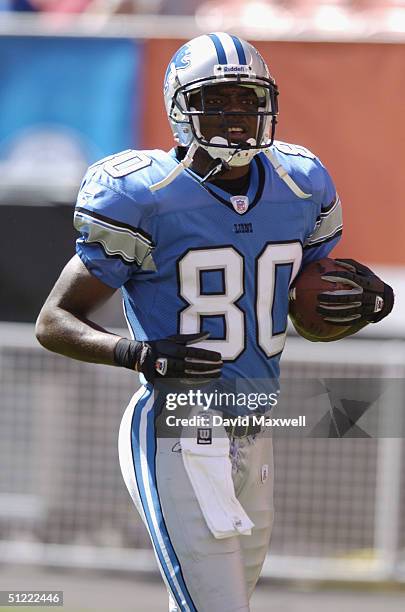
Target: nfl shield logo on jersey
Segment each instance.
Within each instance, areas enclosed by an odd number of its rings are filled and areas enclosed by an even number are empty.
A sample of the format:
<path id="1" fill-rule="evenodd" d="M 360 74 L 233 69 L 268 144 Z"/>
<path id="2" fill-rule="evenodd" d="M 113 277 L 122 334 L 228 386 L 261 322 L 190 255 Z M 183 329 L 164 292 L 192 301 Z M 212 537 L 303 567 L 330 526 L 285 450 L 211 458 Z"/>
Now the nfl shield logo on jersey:
<path id="1" fill-rule="evenodd" d="M 244 214 L 248 209 L 249 205 L 249 200 L 247 196 L 239 195 L 241 196 L 231 196 L 230 199 L 235 211 L 240 214 Z"/>

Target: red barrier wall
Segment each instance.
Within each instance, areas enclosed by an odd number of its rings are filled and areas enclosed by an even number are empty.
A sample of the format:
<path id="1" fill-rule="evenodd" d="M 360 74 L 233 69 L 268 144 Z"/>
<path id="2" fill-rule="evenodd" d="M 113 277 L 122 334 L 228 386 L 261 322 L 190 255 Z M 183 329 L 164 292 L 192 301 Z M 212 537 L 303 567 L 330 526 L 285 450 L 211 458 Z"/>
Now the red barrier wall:
<path id="1" fill-rule="evenodd" d="M 333 176 L 344 205 L 344 236 L 334 255 L 348 256 L 370 263 L 405 265 L 405 205 L 401 184 L 405 166 L 405 45 L 387 44 L 356 44 L 261 42 L 255 43 L 272 70 L 280 88 L 280 118 L 277 133 L 277 139 L 305 145 L 320 157 Z M 183 41 L 151 40 L 146 45 L 145 87 L 146 97 L 143 141 L 145 148 L 170 148 L 172 141 L 164 110 L 162 91 L 163 77 L 168 61 Z"/>

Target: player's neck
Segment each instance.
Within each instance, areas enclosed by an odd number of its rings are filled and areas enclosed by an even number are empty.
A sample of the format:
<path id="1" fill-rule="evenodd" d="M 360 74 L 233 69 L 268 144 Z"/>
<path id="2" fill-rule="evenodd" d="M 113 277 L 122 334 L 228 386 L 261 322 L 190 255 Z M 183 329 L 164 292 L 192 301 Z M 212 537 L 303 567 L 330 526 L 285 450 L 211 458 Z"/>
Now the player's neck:
<path id="1" fill-rule="evenodd" d="M 202 177 L 206 175 L 213 166 L 213 158 L 203 149 L 199 148 L 195 155 L 192 163 L 190 169 Z M 223 169 L 222 171 L 216 174 L 209 181 L 215 183 L 217 178 L 221 181 L 231 181 L 239 179 L 249 174 L 249 164 L 244 166 L 232 167 L 228 170 Z"/>

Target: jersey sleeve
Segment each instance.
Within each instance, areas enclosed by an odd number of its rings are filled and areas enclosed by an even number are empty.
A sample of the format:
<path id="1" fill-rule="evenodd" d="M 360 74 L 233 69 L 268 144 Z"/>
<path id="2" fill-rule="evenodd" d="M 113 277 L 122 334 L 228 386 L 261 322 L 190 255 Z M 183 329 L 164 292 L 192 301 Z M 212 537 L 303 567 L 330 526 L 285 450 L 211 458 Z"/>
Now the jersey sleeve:
<path id="1" fill-rule="evenodd" d="M 80 234 L 76 242 L 76 252 L 90 273 L 109 286 L 115 288 L 121 287 L 139 270 L 153 269 L 153 261 L 151 255 L 154 245 L 150 234 L 142 228 L 142 211 L 135 201 L 119 190 L 103 182 L 99 176 L 93 174 L 84 179 L 79 192 L 74 215 L 74 227 Z"/>
<path id="2" fill-rule="evenodd" d="M 342 234 L 343 223 L 342 218 L 342 208 L 340 199 L 333 182 L 327 170 L 322 165 L 323 173 L 323 188 L 319 192 L 319 213 L 314 226 L 306 238 L 304 245 L 303 266 L 313 261 L 327 257 L 339 241 Z"/>

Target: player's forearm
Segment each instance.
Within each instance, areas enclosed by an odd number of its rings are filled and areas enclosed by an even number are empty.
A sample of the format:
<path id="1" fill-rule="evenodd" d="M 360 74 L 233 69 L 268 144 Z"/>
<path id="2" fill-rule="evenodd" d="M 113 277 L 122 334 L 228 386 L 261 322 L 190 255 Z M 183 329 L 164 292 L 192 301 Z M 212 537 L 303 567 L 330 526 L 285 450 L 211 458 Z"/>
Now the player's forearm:
<path id="1" fill-rule="evenodd" d="M 93 322 L 60 308 L 55 308 L 51 310 L 44 309 L 39 315 L 36 326 L 36 336 L 41 345 L 51 351 L 82 361 L 114 365 L 114 349 L 120 337 L 107 331 Z"/>

